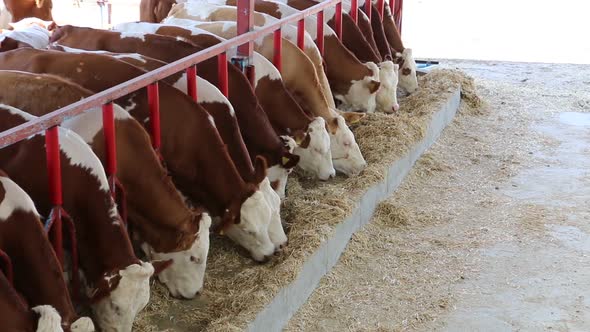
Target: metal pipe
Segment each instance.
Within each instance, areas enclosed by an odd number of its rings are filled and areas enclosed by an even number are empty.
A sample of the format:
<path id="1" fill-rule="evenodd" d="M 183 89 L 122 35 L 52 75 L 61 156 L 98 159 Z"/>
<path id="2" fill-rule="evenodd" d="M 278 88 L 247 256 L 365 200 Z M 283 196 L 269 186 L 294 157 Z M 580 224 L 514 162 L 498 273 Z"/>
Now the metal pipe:
<path id="1" fill-rule="evenodd" d="M 63 269 L 64 263 L 61 212 L 61 207 L 63 203 L 62 194 L 61 165 L 60 161 L 59 132 L 58 127 L 54 126 L 46 130 L 45 139 L 45 144 L 49 190 L 50 202 L 53 207 L 49 222 L 46 226 L 46 230 L 49 234 L 54 250 Z"/>
<path id="2" fill-rule="evenodd" d="M 351 0 L 351 8 L 349 14 L 355 24 L 358 24 L 358 0 Z M 367 0 L 365 1 L 369 1 L 371 0 Z"/>
<path id="3" fill-rule="evenodd" d="M 115 197 L 116 193 L 116 188 L 115 181 L 117 170 L 116 147 L 115 130 L 114 117 L 113 102 L 102 105 L 103 125 L 103 132 L 105 140 L 105 144 L 106 166 L 105 170 L 107 175 L 112 196 Z"/>
<path id="4" fill-rule="evenodd" d="M 297 26 L 297 46 L 302 50 L 303 50 L 305 46 L 304 42 L 305 30 L 305 23 L 304 19 L 302 19 L 298 21 Z"/>
<path id="5" fill-rule="evenodd" d="M 369 20 L 371 20 L 372 14 L 372 1 L 370 0 L 365 0 L 365 4 L 364 9 L 365 14 L 367 15 Z"/>
<path id="6" fill-rule="evenodd" d="M 335 21 L 336 33 L 339 39 L 342 40 L 342 3 L 340 2 L 336 4 Z"/>
<path id="7" fill-rule="evenodd" d="M 384 17 L 384 0 L 377 0 L 377 6 L 378 12 L 380 16 L 380 20 L 383 21 Z"/>
<path id="8" fill-rule="evenodd" d="M 273 63 L 274 65 L 278 70 L 280 73 L 282 70 L 282 34 L 281 29 L 278 29 L 273 32 L 274 39 L 274 46 Z"/>
<path id="9" fill-rule="evenodd" d="M 324 56 L 324 11 L 320 11 L 317 15 L 317 19 L 316 20 L 317 24 L 316 43 L 321 55 Z"/>
<path id="10" fill-rule="evenodd" d="M 197 73 L 197 68 L 195 65 L 191 66 L 186 69 L 187 81 L 187 88 L 188 94 L 196 103 L 198 99 L 197 90 L 197 85 L 196 81 Z"/>
<path id="11" fill-rule="evenodd" d="M 224 96 L 227 97 L 229 96 L 228 85 L 228 74 L 227 59 L 227 55 L 225 52 L 218 55 L 218 73 L 219 87 L 218 87 Z"/>
<path id="12" fill-rule="evenodd" d="M 150 114 L 151 135 L 152 141 L 152 145 L 155 151 L 160 151 L 161 143 L 160 115 L 159 90 L 159 86 L 157 82 L 151 84 L 147 86 L 148 98 L 148 102 Z"/>

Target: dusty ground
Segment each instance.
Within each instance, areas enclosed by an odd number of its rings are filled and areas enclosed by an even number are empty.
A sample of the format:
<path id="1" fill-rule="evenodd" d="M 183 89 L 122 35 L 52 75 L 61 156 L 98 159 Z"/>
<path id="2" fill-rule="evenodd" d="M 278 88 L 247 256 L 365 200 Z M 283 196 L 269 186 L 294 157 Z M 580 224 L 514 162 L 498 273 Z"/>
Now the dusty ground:
<path id="1" fill-rule="evenodd" d="M 322 282 L 309 301 L 290 322 L 287 331 L 434 331 L 489 331 L 590 330 L 590 256 L 590 175 L 590 66 L 468 62 L 446 62 L 451 67 L 457 66 L 476 76 L 481 95 L 489 104 L 483 115 L 460 114 L 433 148 L 423 157 L 397 193 L 384 203 L 372 223 L 354 236 L 337 266 Z"/>

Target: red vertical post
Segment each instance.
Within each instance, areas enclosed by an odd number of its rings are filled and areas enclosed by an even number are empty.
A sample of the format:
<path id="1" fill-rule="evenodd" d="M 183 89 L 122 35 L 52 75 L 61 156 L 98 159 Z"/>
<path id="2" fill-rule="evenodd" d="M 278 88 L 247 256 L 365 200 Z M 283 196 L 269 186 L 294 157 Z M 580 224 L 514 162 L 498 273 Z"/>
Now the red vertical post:
<path id="1" fill-rule="evenodd" d="M 148 98 L 148 102 L 150 113 L 151 135 L 153 148 L 158 152 L 159 152 L 161 145 L 160 122 L 160 112 L 159 93 L 158 82 L 155 82 L 147 86 Z"/>
<path id="2" fill-rule="evenodd" d="M 321 55 L 323 56 L 324 54 L 324 12 L 323 10 L 317 13 L 317 28 L 316 39 L 317 39 L 316 43 Z"/>
<path id="3" fill-rule="evenodd" d="M 228 72 L 227 55 L 225 52 L 218 55 L 218 73 L 219 87 L 218 87 L 223 94 L 223 95 L 227 97 L 229 96 L 228 85 Z"/>
<path id="4" fill-rule="evenodd" d="M 377 0 L 377 5 L 378 13 L 380 16 L 381 21 L 383 21 L 384 17 L 384 0 Z"/>
<path id="5" fill-rule="evenodd" d="M 339 39 L 342 40 L 342 3 L 340 2 L 336 4 L 335 15 L 335 21 L 336 33 Z"/>
<path id="6" fill-rule="evenodd" d="M 349 13 L 351 17 L 355 24 L 358 24 L 358 0 L 351 0 L 351 8 Z"/>
<path id="7" fill-rule="evenodd" d="M 403 8 L 403 0 L 399 0 L 399 2 L 397 6 L 397 12 L 395 16 L 395 22 L 397 26 L 400 36 L 402 32 L 402 26 Z"/>
<path id="8" fill-rule="evenodd" d="M 107 3 L 107 20 L 109 27 L 111 26 L 112 22 L 112 5 L 109 1 L 109 3 Z"/>
<path id="9" fill-rule="evenodd" d="M 273 63 L 274 65 L 278 70 L 280 73 L 282 70 L 282 34 L 281 29 L 276 29 L 273 34 L 274 38 L 274 46 Z"/>
<path id="10" fill-rule="evenodd" d="M 189 96 L 190 96 L 196 103 L 198 98 L 197 91 L 197 84 L 196 79 L 197 73 L 197 69 L 196 65 L 192 65 L 194 66 L 189 67 L 186 69 L 187 81 L 187 91 Z"/>
<path id="11" fill-rule="evenodd" d="M 392 20 L 393 20 L 395 24 L 395 20 L 394 15 L 395 5 L 396 1 L 394 0 L 387 0 L 389 1 L 388 5 L 389 3 L 390 12 L 392 16 Z"/>
<path id="12" fill-rule="evenodd" d="M 253 18 L 252 18 L 254 10 L 254 1 L 248 0 L 237 0 L 237 35 L 243 34 L 249 32 L 253 29 Z M 251 58 L 253 51 L 253 45 L 252 41 L 239 46 L 237 52 L 239 56 L 243 56 Z"/>
<path id="13" fill-rule="evenodd" d="M 106 170 L 105 170 L 107 175 L 112 196 L 115 197 L 116 189 L 116 174 L 117 170 L 116 149 L 115 129 L 113 103 L 113 102 L 102 105 L 103 127 L 103 132 L 105 140 Z"/>
<path id="14" fill-rule="evenodd" d="M 60 159 L 59 136 L 59 131 L 57 125 L 46 130 L 45 138 L 46 144 L 46 155 L 49 187 L 50 201 L 53 207 L 52 212 L 58 215 L 50 216 L 51 222 L 48 226 L 48 230 L 51 241 L 58 260 L 63 269 L 64 264 L 63 241 L 62 222 L 61 218 L 62 194 L 61 168 Z"/>
<path id="15" fill-rule="evenodd" d="M 302 50 L 303 50 L 305 46 L 304 42 L 305 30 L 305 23 L 304 19 L 302 19 L 298 21 L 297 26 L 297 46 Z"/>
<path id="16" fill-rule="evenodd" d="M 370 0 L 365 0 L 365 4 L 364 9 L 366 15 L 368 16 L 369 20 L 371 20 L 372 14 L 372 1 Z"/>

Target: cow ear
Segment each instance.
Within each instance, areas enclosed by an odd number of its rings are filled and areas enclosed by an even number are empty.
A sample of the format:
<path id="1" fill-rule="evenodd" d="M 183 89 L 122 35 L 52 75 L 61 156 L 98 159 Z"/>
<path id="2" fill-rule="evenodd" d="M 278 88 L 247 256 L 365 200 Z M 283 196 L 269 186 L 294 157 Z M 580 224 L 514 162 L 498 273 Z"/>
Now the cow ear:
<path id="1" fill-rule="evenodd" d="M 333 135 L 337 133 L 336 132 L 338 127 L 338 117 L 335 117 L 327 121 L 326 122 L 326 128 L 329 133 Z"/>
<path id="2" fill-rule="evenodd" d="M 172 258 L 167 260 L 162 260 L 152 261 L 150 262 L 154 268 L 154 275 L 158 275 L 159 274 L 169 267 L 170 267 L 173 262 Z"/>
<path id="3" fill-rule="evenodd" d="M 268 164 L 265 157 L 258 155 L 255 160 L 254 165 L 254 173 L 255 171 L 254 178 L 257 184 L 259 184 L 266 177 L 267 173 Z"/>
<path id="4" fill-rule="evenodd" d="M 366 114 L 362 113 L 354 112 L 343 112 L 341 113 L 345 120 L 348 125 L 356 123 L 360 121 Z"/>
<path id="5" fill-rule="evenodd" d="M 290 169 L 294 167 L 299 163 L 300 157 L 297 155 L 287 152 L 282 156 L 281 161 L 281 163 L 282 167 L 286 169 Z"/>
<path id="6" fill-rule="evenodd" d="M 379 88 L 381 83 L 380 82 L 375 80 L 371 80 L 368 84 L 368 88 L 370 93 L 372 94 L 376 92 Z"/>

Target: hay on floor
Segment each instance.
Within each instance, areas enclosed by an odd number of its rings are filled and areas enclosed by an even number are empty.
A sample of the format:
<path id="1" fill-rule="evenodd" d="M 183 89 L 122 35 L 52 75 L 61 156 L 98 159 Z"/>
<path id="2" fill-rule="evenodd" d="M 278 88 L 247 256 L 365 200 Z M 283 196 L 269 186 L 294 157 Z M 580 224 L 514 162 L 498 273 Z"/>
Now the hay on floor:
<path id="1" fill-rule="evenodd" d="M 433 113 L 445 102 L 457 86 L 463 85 L 463 98 L 475 105 L 481 103 L 475 92 L 473 80 L 458 71 L 437 70 L 419 78 L 420 90 L 408 97 L 402 99 L 400 111 L 394 114 L 373 113 L 368 115 L 351 128 L 369 165 L 359 176 L 350 178 L 340 176 L 328 182 L 310 180 L 297 173 L 290 177 L 287 189 L 288 196 L 283 205 L 282 214 L 289 237 L 289 244 L 285 251 L 267 264 L 261 265 L 254 262 L 241 250 L 224 238 L 212 237 L 204 293 L 198 299 L 187 301 L 170 299 L 162 286 L 155 284 L 150 302 L 135 324 L 134 331 L 193 331 L 203 329 L 209 331 L 241 331 L 266 304 L 270 302 L 280 289 L 293 281 L 305 261 L 333 231 L 335 226 L 350 215 L 360 195 L 372 185 L 384 178 L 388 165 L 405 154 L 415 143 L 423 138 Z M 383 207 L 377 210 L 391 218 L 391 213 L 400 214 L 395 219 L 402 223 L 409 217 L 398 213 L 399 209 Z"/>

